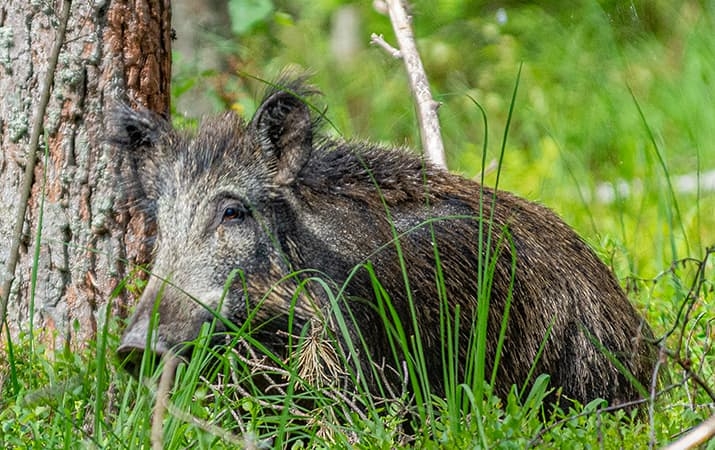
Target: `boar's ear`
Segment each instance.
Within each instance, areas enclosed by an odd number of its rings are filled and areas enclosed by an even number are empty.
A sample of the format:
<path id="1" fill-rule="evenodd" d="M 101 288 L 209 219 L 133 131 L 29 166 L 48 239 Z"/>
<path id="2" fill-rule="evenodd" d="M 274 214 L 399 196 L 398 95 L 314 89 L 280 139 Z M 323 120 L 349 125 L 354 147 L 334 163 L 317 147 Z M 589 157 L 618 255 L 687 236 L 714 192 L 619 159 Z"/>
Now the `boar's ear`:
<path id="1" fill-rule="evenodd" d="M 296 94 L 284 91 L 279 91 L 271 94 L 263 102 L 254 116 L 252 123 L 253 130 L 258 135 L 263 155 L 270 164 L 275 164 L 276 172 L 274 181 L 280 185 L 288 185 L 292 182 L 309 157 L 312 143 L 312 130 L 313 126 L 309 108 Z"/>
<path id="2" fill-rule="evenodd" d="M 121 104 L 113 109 L 111 116 L 111 124 L 108 139 L 110 143 L 123 150 L 134 151 L 145 151 L 148 149 L 157 148 L 160 142 L 172 129 L 170 123 L 165 119 L 159 115 L 147 109 L 142 108 L 137 110 L 131 108 L 125 104 Z"/>
<path id="3" fill-rule="evenodd" d="M 170 141 L 175 134 L 169 121 L 149 110 L 143 108 L 135 110 L 123 103 L 111 109 L 110 118 L 107 129 L 106 140 L 118 150 L 118 157 L 128 161 L 126 168 L 130 173 L 128 186 L 139 190 L 143 199 L 148 201 L 156 198 L 159 184 L 155 178 L 158 168 L 171 150 Z"/>

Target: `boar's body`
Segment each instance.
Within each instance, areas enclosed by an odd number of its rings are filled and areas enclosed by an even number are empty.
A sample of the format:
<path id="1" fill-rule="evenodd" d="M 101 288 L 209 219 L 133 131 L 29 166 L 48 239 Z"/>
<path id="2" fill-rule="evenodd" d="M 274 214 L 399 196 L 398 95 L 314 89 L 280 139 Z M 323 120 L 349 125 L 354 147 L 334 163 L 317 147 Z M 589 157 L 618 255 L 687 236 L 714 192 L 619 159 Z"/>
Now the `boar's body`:
<path id="1" fill-rule="evenodd" d="M 553 386 L 561 387 L 565 396 L 583 402 L 600 397 L 616 403 L 636 399 L 639 393 L 609 358 L 615 357 L 643 384 L 648 386 L 653 366 L 653 351 L 643 338 L 651 335 L 648 327 L 632 307 L 611 272 L 567 225 L 548 209 L 504 192 L 496 192 L 430 165 L 409 152 L 358 142 L 346 142 L 314 137 L 315 124 L 307 106 L 294 93 L 310 94 L 297 83 L 289 89 L 270 93 L 249 124 L 230 113 L 204 122 L 194 136 L 174 131 L 167 122 L 147 112 L 124 110 L 118 116 L 115 142 L 129 152 L 138 170 L 138 187 L 146 199 L 145 208 L 158 225 L 153 274 L 123 336 L 119 352 L 128 356 L 145 350 L 152 311 L 157 305 L 158 323 L 152 350 L 158 354 L 196 338 L 203 323 L 213 320 L 212 308 L 239 327 L 250 321 L 260 340 L 283 357 L 287 351 L 284 332 L 292 322 L 294 335 L 317 317 L 328 327 L 333 326 L 331 304 L 319 289 L 294 298 L 299 277 L 285 277 L 294 272 L 321 277 L 341 287 L 355 267 L 369 261 L 395 308 L 408 337 L 419 331 L 434 394 L 443 395 L 443 346 L 435 253 L 439 255 L 449 315 L 460 312 L 458 367 L 465 368 L 469 339 L 478 304 L 478 269 L 488 244 L 495 263 L 491 288 L 485 373 L 490 374 L 507 299 L 512 297 L 495 390 L 504 397 L 512 384 L 523 385 L 535 360 L 535 373 L 549 373 Z M 394 361 L 384 323 L 377 312 L 375 290 L 366 269 L 359 269 L 346 285 L 342 312 L 356 320 L 347 320 L 349 339 L 358 344 L 364 338 L 371 356 L 353 355 L 367 367 L 368 361 Z M 241 270 L 241 278 L 224 293 L 224 283 L 235 268 Z M 413 327 L 410 298 L 414 306 L 416 331 Z M 545 339 L 544 351 L 537 360 L 537 353 Z M 407 267 L 407 288 L 402 266 Z"/>

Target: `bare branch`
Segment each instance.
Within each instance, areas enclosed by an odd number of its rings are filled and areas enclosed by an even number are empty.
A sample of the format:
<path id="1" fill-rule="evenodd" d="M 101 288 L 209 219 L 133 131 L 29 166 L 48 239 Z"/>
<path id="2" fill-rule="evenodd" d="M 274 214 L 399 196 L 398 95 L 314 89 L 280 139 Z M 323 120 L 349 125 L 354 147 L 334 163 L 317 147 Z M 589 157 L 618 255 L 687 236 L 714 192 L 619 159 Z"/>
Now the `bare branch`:
<path id="1" fill-rule="evenodd" d="M 437 112 L 440 104 L 432 98 L 427 77 L 416 46 L 411 26 L 411 19 L 407 14 L 401 0 L 374 1 L 375 8 L 380 11 L 386 6 L 399 46 L 399 53 L 404 61 L 412 92 L 415 99 L 423 149 L 424 153 L 431 162 L 440 167 L 446 168 L 446 161 Z M 380 43 L 373 35 L 371 42 L 385 49 L 392 49 L 390 45 Z M 387 50 L 391 55 L 395 56 L 394 51 Z"/>
<path id="2" fill-rule="evenodd" d="M 397 59 L 401 59 L 402 57 L 400 50 L 395 48 L 385 41 L 383 35 L 381 34 L 372 33 L 370 43 L 374 45 L 378 46 L 382 48 L 389 54 L 393 57 Z"/>

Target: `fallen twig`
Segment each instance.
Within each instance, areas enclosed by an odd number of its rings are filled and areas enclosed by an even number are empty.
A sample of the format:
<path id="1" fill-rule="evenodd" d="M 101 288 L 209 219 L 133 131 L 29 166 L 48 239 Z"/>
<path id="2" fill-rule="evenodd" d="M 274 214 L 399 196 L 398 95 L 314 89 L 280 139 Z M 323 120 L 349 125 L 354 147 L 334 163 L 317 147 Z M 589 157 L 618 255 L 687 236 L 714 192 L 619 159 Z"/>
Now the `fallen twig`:
<path id="1" fill-rule="evenodd" d="M 715 436 L 715 413 L 711 417 L 692 429 L 676 441 L 663 448 L 663 450 L 682 450 L 694 448 L 704 443 Z"/>

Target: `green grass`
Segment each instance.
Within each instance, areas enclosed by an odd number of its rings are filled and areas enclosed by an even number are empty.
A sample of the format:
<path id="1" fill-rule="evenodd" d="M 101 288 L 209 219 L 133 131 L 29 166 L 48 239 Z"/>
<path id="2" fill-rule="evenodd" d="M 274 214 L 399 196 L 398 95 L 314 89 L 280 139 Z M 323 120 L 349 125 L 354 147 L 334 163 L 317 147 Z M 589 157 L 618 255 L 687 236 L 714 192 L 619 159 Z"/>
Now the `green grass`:
<path id="1" fill-rule="evenodd" d="M 419 15 L 434 2 L 415 1 L 416 26 L 425 63 L 442 107 L 440 111 L 450 168 L 551 206 L 583 235 L 621 280 L 629 296 L 663 340 L 669 377 L 641 418 L 622 413 L 602 414 L 598 402 L 543 417 L 540 404 L 550 387 L 539 373 L 530 392 L 517 385 L 506 399 L 497 399 L 477 380 L 493 378 L 475 365 L 470 382 L 463 385 L 446 370 L 448 396 L 416 409 L 398 387 L 389 400 L 377 401 L 363 391 L 349 398 L 308 379 L 299 359 L 272 362 L 274 375 L 285 383 L 277 392 L 261 392 L 256 361 L 244 345 L 251 337 L 237 329 L 233 346 L 210 351 L 198 344 L 190 364 L 179 366 L 163 428 L 164 448 L 314 447 L 405 448 L 641 448 L 662 446 L 713 413 L 715 402 L 705 389 L 715 390 L 713 256 L 708 247 L 715 243 L 715 196 L 708 191 L 680 192 L 673 182 L 679 175 L 715 169 L 713 81 L 715 77 L 715 13 L 711 6 L 690 2 L 654 2 L 662 24 L 655 30 L 614 22 L 607 2 L 578 1 L 573 16 L 528 5 L 509 7 L 509 22 L 498 27 L 487 10 L 470 10 L 470 2 L 442 2 L 436 13 Z M 114 354 L 123 324 L 114 317 L 101 317 L 97 338 L 81 350 L 48 347 L 31 333 L 4 340 L 0 357 L 0 448 L 150 448 L 153 416 L 159 374 L 148 374 L 139 382 L 122 371 Z M 338 2 L 306 2 L 299 10 L 287 12 L 244 37 L 238 50 L 245 71 L 267 79 L 287 64 L 298 63 L 313 70 L 337 133 L 401 144 L 418 142 L 412 106 L 401 64 L 373 48 L 363 48 L 350 66 L 335 66 L 325 38 L 330 9 Z M 426 370 L 419 361 L 419 341 L 408 341 L 391 312 L 389 297 L 374 280 L 385 318 L 394 331 L 394 346 L 415 357 L 408 367 L 409 381 L 425 399 L 427 390 L 420 382 Z M 318 329 L 296 330 L 295 346 L 306 356 L 331 344 L 333 337 Z M 231 106 L 251 114 L 259 86 L 237 76 Z M 596 197 L 598 185 L 623 180 L 633 191 L 605 203 Z M 366 29 L 390 35 L 386 19 L 361 8 Z M 454 352 L 457 325 L 445 311 L 442 326 L 447 353 Z M 316 277 L 309 282 L 319 284 L 336 305 L 344 300 L 339 289 Z M 351 365 L 337 354 L 340 375 L 356 377 Z M 117 289 L 141 290 L 141 282 L 132 277 Z M 488 140 L 509 130 L 504 146 L 492 146 Z M 403 431 L 408 419 L 418 431 L 413 442 Z M 517 96 L 511 97 L 520 64 L 524 63 Z M 174 84 L 179 89 L 203 84 L 183 79 Z M 472 346 L 476 362 L 482 354 L 478 339 Z M 484 260 L 481 275 L 487 282 L 490 262 Z M 338 328 L 344 330 L 352 317 L 339 317 Z M 207 381 L 205 367 L 209 356 L 214 359 Z M 481 170 L 495 160 L 498 171 Z"/>
<path id="2" fill-rule="evenodd" d="M 347 397 L 329 384 L 311 383 L 301 373 L 301 357 L 270 363 L 249 351 L 250 335 L 239 329 L 233 342 L 223 348 L 209 349 L 204 340 L 210 331 L 208 327 L 195 343 L 190 364 L 179 364 L 163 428 L 164 448 L 232 448 L 255 445 L 302 448 L 345 448 L 357 445 L 361 448 L 473 448 L 554 448 L 643 448 L 651 444 L 662 445 L 709 415 L 714 401 L 691 379 L 692 375 L 707 383 L 715 377 L 712 347 L 712 313 L 707 306 L 713 302 L 711 262 L 692 260 L 674 266 L 655 280 L 633 280 L 634 297 L 675 299 L 672 310 L 662 310 L 662 323 L 652 324 L 667 337 L 666 349 L 688 363 L 688 374 L 670 357 L 671 375 L 659 389 L 668 392 L 657 397 L 641 418 L 621 411 L 611 414 L 599 413 L 600 401 L 543 416 L 542 403 L 550 388 L 547 377 L 539 376 L 528 393 L 515 386 L 508 397 L 501 400 L 491 396 L 487 386 L 480 395 L 473 385 L 452 385 L 447 389 L 465 394 L 469 401 L 455 408 L 450 399 L 431 399 L 430 410 L 419 410 L 399 391 L 379 402 L 362 390 Z M 3 371 L 0 443 L 7 448 L 147 448 L 151 445 L 152 417 L 159 394 L 156 387 L 158 374 L 148 374 L 138 381 L 123 373 L 115 356 L 106 358 L 106 349 L 116 348 L 120 324 L 110 319 L 87 349 L 78 353 L 67 348 L 52 354 L 39 343 L 30 344 L 28 335 L 14 341 L 12 360 L 17 382 L 9 383 L 7 370 Z M 309 329 L 304 342 L 335 346 L 329 337 Z M 267 373 L 280 386 L 269 392 L 255 385 Z M 425 371 L 418 363 L 409 376 L 425 378 Z M 341 302 L 338 286 L 327 292 L 334 302 Z M 404 429 L 408 420 L 416 432 L 414 439 Z M 340 329 L 352 318 L 337 316 Z M 409 342 L 396 331 L 397 345 Z M 339 366 L 349 372 L 351 364 L 343 359 Z M 387 311 L 385 320 L 400 328 Z M 388 311 L 390 298 L 382 298 Z M 405 349 L 412 356 L 418 349 Z"/>

